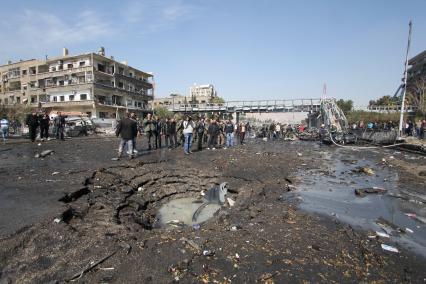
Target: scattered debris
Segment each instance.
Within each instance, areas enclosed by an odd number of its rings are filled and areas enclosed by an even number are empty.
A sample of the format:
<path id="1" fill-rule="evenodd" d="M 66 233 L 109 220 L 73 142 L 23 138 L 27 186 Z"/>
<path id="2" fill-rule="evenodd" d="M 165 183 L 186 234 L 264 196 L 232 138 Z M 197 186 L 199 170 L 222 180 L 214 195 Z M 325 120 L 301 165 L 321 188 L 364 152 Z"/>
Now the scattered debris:
<path id="1" fill-rule="evenodd" d="M 56 175 L 60 173 L 61 172 L 53 172 L 52 175 Z"/>
<path id="2" fill-rule="evenodd" d="M 183 236 L 180 240 L 189 245 L 194 249 L 195 249 L 197 253 L 201 253 L 202 252 L 201 247 L 192 240 L 190 240 L 184 237 Z"/>
<path id="3" fill-rule="evenodd" d="M 399 250 L 396 248 L 385 244 L 381 244 L 382 249 L 388 251 L 392 252 L 399 253 Z"/>
<path id="4" fill-rule="evenodd" d="M 354 169 L 353 168 L 352 172 L 363 173 L 367 174 L 368 175 L 374 175 L 374 171 L 371 168 L 367 167 L 358 167 Z"/>
<path id="5" fill-rule="evenodd" d="M 377 236 L 385 238 L 390 238 L 390 236 L 388 234 L 376 231 L 377 232 L 375 232 Z"/>
<path id="6" fill-rule="evenodd" d="M 60 223 L 61 221 L 61 219 L 59 218 L 55 218 L 54 221 L 54 223 Z"/>
<path id="7" fill-rule="evenodd" d="M 68 281 L 75 281 L 79 279 L 83 276 L 83 274 L 89 271 L 106 260 L 113 256 L 118 251 L 114 251 L 114 252 L 95 262 L 92 262 L 88 267 L 84 269 L 80 272 L 71 277 Z"/>
<path id="8" fill-rule="evenodd" d="M 419 216 L 413 213 L 403 213 L 407 216 L 420 222 L 425 223 L 426 223 L 426 218 L 422 217 Z"/>
<path id="9" fill-rule="evenodd" d="M 211 256 L 215 255 L 215 252 L 210 250 L 204 250 L 203 253 L 204 256 Z"/>
<path id="10" fill-rule="evenodd" d="M 228 183 L 224 182 L 219 185 L 209 189 L 206 193 L 204 197 L 204 201 L 194 213 L 192 219 L 193 222 L 196 222 L 197 219 L 202 210 L 208 205 L 211 204 L 216 204 L 223 205 L 225 202 L 225 197 L 227 193 L 227 184 Z"/>
<path id="11" fill-rule="evenodd" d="M 302 153 L 298 152 L 297 153 L 297 154 L 300 158 L 302 155 Z"/>
<path id="12" fill-rule="evenodd" d="M 33 157 L 38 158 L 43 158 L 54 153 L 54 151 L 52 150 L 47 150 L 43 151 L 40 153 L 38 153 Z"/>
<path id="13" fill-rule="evenodd" d="M 228 204 L 231 206 L 229 207 L 233 207 L 235 205 L 235 201 L 230 198 L 227 198 Z"/>
<path id="14" fill-rule="evenodd" d="M 405 228 L 405 231 L 410 233 L 414 233 L 414 231 L 408 228 Z"/>
<path id="15" fill-rule="evenodd" d="M 387 190 L 383 188 L 377 187 L 370 187 L 372 188 L 367 188 L 355 189 L 355 195 L 359 196 L 360 197 L 365 197 L 367 193 L 368 194 L 382 194 L 387 192 Z"/>

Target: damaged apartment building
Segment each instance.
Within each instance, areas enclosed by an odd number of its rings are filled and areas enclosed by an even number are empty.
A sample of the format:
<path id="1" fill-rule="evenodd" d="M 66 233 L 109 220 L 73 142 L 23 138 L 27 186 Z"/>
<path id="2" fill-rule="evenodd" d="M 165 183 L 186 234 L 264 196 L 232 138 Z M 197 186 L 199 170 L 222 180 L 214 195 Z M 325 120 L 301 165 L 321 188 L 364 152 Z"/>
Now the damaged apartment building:
<path id="1" fill-rule="evenodd" d="M 94 118 L 111 118 L 122 117 L 126 111 L 138 113 L 141 117 L 144 112 L 149 112 L 149 101 L 153 100 L 154 96 L 153 74 L 130 67 L 126 62 L 118 62 L 112 57 L 105 57 L 105 50 L 102 46 L 98 53 L 88 53 L 76 55 L 69 55 L 68 50 L 64 47 L 62 56 L 55 58 L 43 60 L 32 59 L 13 63 L 9 62 L 5 65 L 0 65 L 0 105 L 11 107 L 22 105 L 30 108 L 52 112 L 60 111 L 74 115 L 82 115 Z"/>

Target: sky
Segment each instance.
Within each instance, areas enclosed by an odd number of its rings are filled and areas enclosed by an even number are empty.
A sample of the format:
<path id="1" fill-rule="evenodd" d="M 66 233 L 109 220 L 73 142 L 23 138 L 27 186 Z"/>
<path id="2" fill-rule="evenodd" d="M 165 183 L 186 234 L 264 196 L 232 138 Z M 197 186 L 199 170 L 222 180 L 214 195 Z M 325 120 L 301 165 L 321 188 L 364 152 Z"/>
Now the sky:
<path id="1" fill-rule="evenodd" d="M 325 83 L 327 87 L 327 96 L 339 99 L 350 99 L 360 106 L 368 104 L 369 100 L 393 94 L 399 85 L 403 72 L 408 33 L 408 21 L 413 20 L 412 43 L 410 53 L 411 57 L 426 50 L 426 0 L 296 0 L 222 0 L 94 1 L 3 1 L 0 13 L 0 65 L 12 60 L 61 56 L 62 47 L 67 47 L 71 54 L 97 52 L 100 46 L 104 45 L 107 57 L 113 55 L 117 61 L 127 60 L 131 66 L 154 74 L 156 85 L 155 96 L 164 97 L 172 93 L 189 94 L 189 88 L 194 84 L 213 84 L 221 97 L 227 100 L 248 100 L 321 98 Z"/>

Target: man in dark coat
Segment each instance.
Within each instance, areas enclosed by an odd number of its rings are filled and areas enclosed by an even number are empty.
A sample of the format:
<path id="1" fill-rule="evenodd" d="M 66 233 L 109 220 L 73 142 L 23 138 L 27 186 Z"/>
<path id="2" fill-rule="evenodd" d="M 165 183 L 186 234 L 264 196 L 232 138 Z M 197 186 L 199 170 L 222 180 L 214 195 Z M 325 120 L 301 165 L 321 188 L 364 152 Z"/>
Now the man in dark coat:
<path id="1" fill-rule="evenodd" d="M 196 129 L 196 130 L 198 137 L 198 150 L 201 151 L 202 149 L 203 138 L 206 125 L 205 122 L 204 117 L 202 117 L 198 123 Z"/>
<path id="2" fill-rule="evenodd" d="M 49 137 L 49 127 L 50 119 L 48 114 L 46 112 L 40 119 L 40 136 L 43 141 L 47 140 Z"/>
<path id="3" fill-rule="evenodd" d="M 39 119 L 35 111 L 33 111 L 31 115 L 28 116 L 26 120 L 26 124 L 29 128 L 29 135 L 32 142 L 34 142 L 37 134 L 37 129 L 39 125 Z"/>
<path id="4" fill-rule="evenodd" d="M 57 116 L 54 119 L 54 123 L 56 130 L 56 139 L 61 139 L 62 141 L 66 140 L 64 138 L 64 131 L 66 122 L 65 117 L 66 116 L 62 116 L 61 112 L 57 112 Z"/>
<path id="5" fill-rule="evenodd" d="M 124 148 L 125 148 L 126 145 L 128 149 L 127 151 L 130 159 L 133 159 L 134 155 L 133 148 L 133 140 L 137 135 L 138 130 L 137 127 L 137 122 L 134 120 L 130 118 L 130 114 L 128 112 L 126 116 L 126 117 L 119 122 L 116 129 L 116 135 L 117 137 L 121 135 L 120 146 L 119 144 L 118 155 L 118 159 L 120 159 Z"/>
<path id="6" fill-rule="evenodd" d="M 220 128 L 215 119 L 212 119 L 210 126 L 209 124 L 208 133 L 209 135 L 208 148 L 206 149 L 210 150 L 211 147 L 214 151 L 216 149 L 215 147 L 216 145 L 218 136 L 220 132 Z"/>

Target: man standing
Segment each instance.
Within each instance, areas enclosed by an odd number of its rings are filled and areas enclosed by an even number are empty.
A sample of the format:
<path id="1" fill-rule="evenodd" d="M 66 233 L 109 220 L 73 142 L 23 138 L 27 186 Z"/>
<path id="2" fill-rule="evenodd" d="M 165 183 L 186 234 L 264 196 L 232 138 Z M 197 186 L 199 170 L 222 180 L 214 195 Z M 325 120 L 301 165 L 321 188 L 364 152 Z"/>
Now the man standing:
<path id="1" fill-rule="evenodd" d="M 172 117 L 170 124 L 170 134 L 169 132 L 170 140 L 170 146 L 173 148 L 177 148 L 177 124 L 175 119 L 173 118 Z"/>
<path id="2" fill-rule="evenodd" d="M 205 129 L 205 122 L 204 117 L 201 117 L 200 121 L 198 123 L 196 128 L 198 137 L 198 150 L 201 151 L 202 149 L 203 138 Z"/>
<path id="3" fill-rule="evenodd" d="M 56 130 L 56 139 L 61 139 L 62 141 L 66 140 L 64 138 L 64 130 L 66 122 L 64 116 L 62 116 L 61 112 L 57 112 L 57 116 L 54 119 L 54 123 Z"/>
<path id="4" fill-rule="evenodd" d="M 156 149 L 160 148 L 160 150 L 162 145 L 161 141 L 161 137 L 163 133 L 162 131 L 163 129 L 163 123 L 160 118 L 157 118 L 154 125 L 155 127 L 155 132 L 154 130 L 155 138 L 155 143 Z"/>
<path id="5" fill-rule="evenodd" d="M 33 111 L 31 115 L 28 116 L 26 120 L 26 124 L 29 128 L 29 135 L 32 142 L 34 142 L 36 137 L 37 131 L 37 129 L 39 125 L 39 120 L 37 115 L 35 111 Z"/>
<path id="6" fill-rule="evenodd" d="M 244 143 L 246 129 L 245 128 L 245 124 L 241 123 L 240 122 L 239 132 L 240 140 L 240 144 L 243 145 Z"/>
<path id="7" fill-rule="evenodd" d="M 212 150 L 216 150 L 215 146 L 217 142 L 217 138 L 219 134 L 220 130 L 218 125 L 215 119 L 212 119 L 208 129 L 209 138 L 208 145 L 208 149 L 212 148 Z"/>
<path id="8" fill-rule="evenodd" d="M 48 114 L 46 113 L 41 117 L 40 122 L 40 136 L 43 141 L 47 140 L 49 137 L 49 127 L 50 119 Z"/>
<path id="9" fill-rule="evenodd" d="M 134 158 L 133 147 L 133 141 L 137 134 L 138 129 L 137 128 L 137 122 L 134 120 L 130 118 L 130 114 L 128 113 L 127 113 L 125 118 L 121 120 L 117 126 L 116 131 L 116 135 L 117 137 L 121 135 L 120 146 L 119 144 L 118 155 L 118 159 L 120 159 L 122 154 L 123 149 L 127 146 L 129 156 L 130 160 Z"/>
<path id="10" fill-rule="evenodd" d="M 6 116 L 2 116 L 4 117 L 0 120 L 0 129 L 2 136 L 4 145 L 6 142 L 6 138 L 8 137 L 9 129 L 9 122 Z"/>
<path id="11" fill-rule="evenodd" d="M 227 148 L 231 148 L 233 145 L 233 137 L 234 127 L 233 123 L 229 120 L 227 120 L 224 129 L 226 137 L 226 145 L 225 149 Z"/>
<path id="12" fill-rule="evenodd" d="M 192 153 L 191 149 L 192 139 L 193 132 L 195 127 L 191 117 L 189 115 L 183 123 L 183 127 L 184 143 L 184 150 L 185 154 L 190 155 L 188 154 Z"/>
<path id="13" fill-rule="evenodd" d="M 154 121 L 152 119 L 152 114 L 150 113 L 149 112 L 147 116 L 143 121 L 143 125 L 145 134 L 147 135 L 148 141 L 148 150 L 151 150 L 152 146 L 151 145 L 151 139 L 153 136 L 155 129 L 154 125 Z"/>
<path id="14" fill-rule="evenodd" d="M 132 142 L 133 150 L 133 154 L 135 155 L 137 154 L 136 145 L 136 140 L 138 132 L 137 130 L 136 133 L 134 137 L 133 138 Z M 130 119 L 134 121 L 135 121 L 137 128 L 138 131 L 138 124 L 137 117 L 135 113 L 131 113 L 130 115 Z"/>

